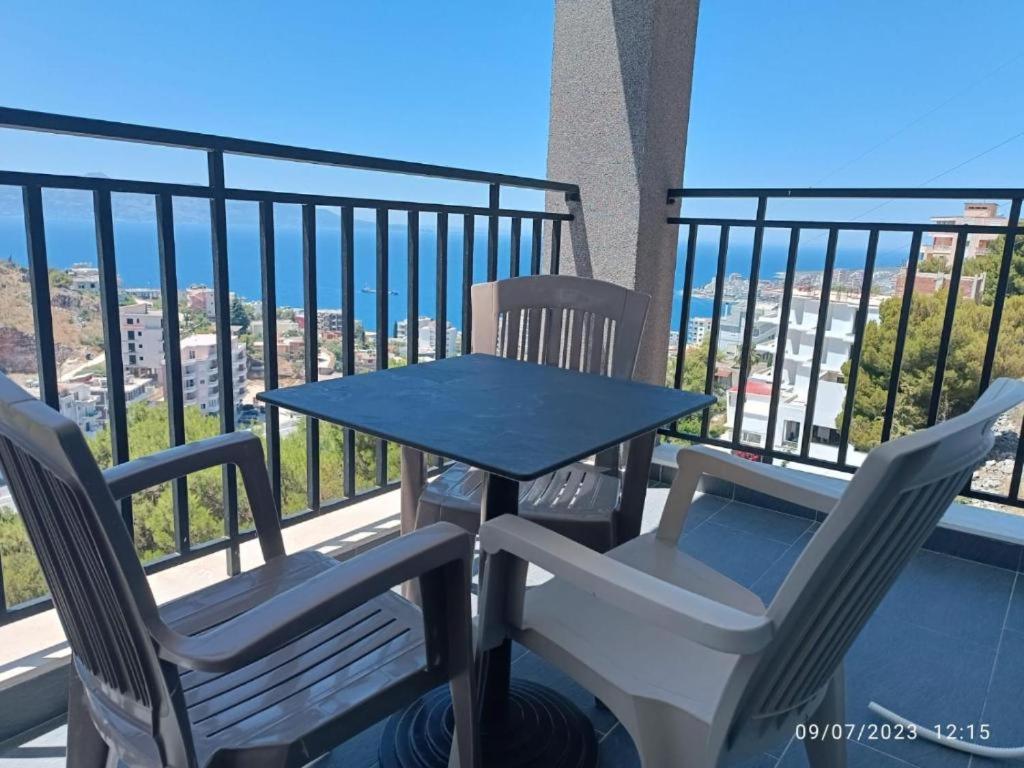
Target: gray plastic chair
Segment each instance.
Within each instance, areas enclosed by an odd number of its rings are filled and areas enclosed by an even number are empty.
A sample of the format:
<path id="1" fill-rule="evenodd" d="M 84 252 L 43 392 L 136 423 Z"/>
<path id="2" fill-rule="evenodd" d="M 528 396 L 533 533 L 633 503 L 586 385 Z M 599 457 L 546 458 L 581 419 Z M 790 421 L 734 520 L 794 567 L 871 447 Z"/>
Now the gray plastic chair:
<path id="1" fill-rule="evenodd" d="M 286 556 L 259 439 L 250 433 L 229 434 L 172 449 L 101 472 L 75 424 L 0 376 L 0 462 L 44 573 L 73 654 L 69 707 L 68 766 L 171 766 L 175 768 L 301 766 L 438 685 L 449 681 L 455 706 L 456 748 L 461 765 L 479 765 L 472 676 L 469 588 L 472 538 L 454 526 L 441 524 L 389 542 L 342 564 L 311 550 Z M 227 463 L 239 466 L 266 564 L 158 609 L 114 500 L 198 470 Z M 422 612 L 390 589 L 418 576 L 423 597 Z"/>
<path id="2" fill-rule="evenodd" d="M 725 454 L 714 460 L 707 449 L 686 448 L 679 452 L 679 468 L 658 529 L 600 555 L 519 517 L 503 516 L 482 525 L 479 538 L 487 557 L 482 594 L 480 646 L 486 650 L 509 636 L 563 669 L 608 705 L 631 735 L 645 767 L 713 768 L 767 750 L 791 738 L 798 723 L 844 724 L 844 656 L 911 556 L 921 545 L 993 446 L 992 424 L 1000 414 L 1024 400 L 1024 382 L 1002 379 L 995 381 L 968 413 L 873 449 L 839 498 L 766 609 L 756 595 L 676 548 L 699 476 L 724 472 L 735 482 L 744 483 L 745 475 L 764 485 L 763 466 Z M 842 768 L 846 763 L 844 739 L 805 739 L 805 746 L 812 768 Z M 824 501 L 826 495 L 777 469 L 769 473 L 773 493 L 782 497 Z M 554 574 L 554 579 L 525 593 L 525 561 Z"/>
<path id="3" fill-rule="evenodd" d="M 472 286 L 472 351 L 620 378 L 632 378 L 650 297 L 604 281 L 561 275 L 515 278 Z M 596 465 L 578 463 L 519 486 L 520 514 L 601 552 L 638 535 L 653 444 L 653 434 L 631 440 L 622 454 L 615 447 L 599 457 Z M 421 494 L 417 512 L 417 527 L 444 519 L 474 533 L 479 528 L 484 473 L 458 462 L 429 484 Z"/>

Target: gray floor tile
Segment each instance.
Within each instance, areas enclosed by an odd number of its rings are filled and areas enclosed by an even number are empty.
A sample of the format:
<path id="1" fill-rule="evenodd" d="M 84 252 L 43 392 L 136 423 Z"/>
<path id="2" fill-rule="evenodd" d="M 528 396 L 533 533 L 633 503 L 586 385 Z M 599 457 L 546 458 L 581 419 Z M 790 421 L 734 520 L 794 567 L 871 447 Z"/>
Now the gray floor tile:
<path id="1" fill-rule="evenodd" d="M 990 738 L 980 743 L 995 747 L 1024 747 L 1024 668 L 1024 634 L 1006 630 L 1000 645 L 997 661 L 983 715 L 974 725 L 987 724 L 990 730 Z M 970 768 L 992 768 L 1008 765 L 1004 762 L 974 757 Z"/>
<path id="2" fill-rule="evenodd" d="M 847 768 L 906 768 L 911 765 L 917 768 L 925 768 L 930 764 L 924 763 L 909 763 L 902 759 L 892 756 L 856 742 L 850 742 L 847 747 Z M 803 744 L 794 739 L 778 763 L 778 768 L 807 768 L 808 764 L 805 748 Z"/>
<path id="3" fill-rule="evenodd" d="M 737 501 L 733 501 L 716 512 L 713 519 L 716 524 L 753 534 L 789 545 L 793 544 L 813 523 L 811 519 L 783 514 Z"/>
<path id="4" fill-rule="evenodd" d="M 599 743 L 598 768 L 640 768 L 640 760 L 634 744 L 629 735 L 623 727 L 619 725 L 611 730 Z"/>
<path id="5" fill-rule="evenodd" d="M 712 518 L 682 537 L 679 545 L 682 550 L 706 563 L 740 584 L 749 587 L 788 549 L 788 545 L 732 528 L 720 526 Z"/>
<path id="6" fill-rule="evenodd" d="M 771 601 L 817 529 L 818 524 L 814 524 L 805 532 L 774 562 L 762 576 L 757 579 L 751 587 L 752 591 L 759 596 L 766 606 Z"/>
<path id="7" fill-rule="evenodd" d="M 849 652 L 846 661 L 847 703 L 846 722 L 855 723 L 884 722 L 868 711 L 868 704 L 873 701 L 920 724 L 929 726 L 940 722 L 977 723 L 981 715 L 995 659 L 995 650 L 982 645 L 970 643 L 912 623 L 876 615 L 868 624 Z M 911 741 L 872 741 L 870 747 L 913 763 L 938 768 L 968 765 L 966 757 L 921 740 Z"/>
<path id="8" fill-rule="evenodd" d="M 1014 631 L 1024 633 L 1024 576 L 1017 574 L 1006 621 L 1006 628 Z"/>
<path id="9" fill-rule="evenodd" d="M 993 648 L 998 644 L 1006 616 L 1015 575 L 1009 571 L 931 552 L 922 551 L 914 556 L 878 609 L 878 616 L 899 618 L 949 635 Z"/>

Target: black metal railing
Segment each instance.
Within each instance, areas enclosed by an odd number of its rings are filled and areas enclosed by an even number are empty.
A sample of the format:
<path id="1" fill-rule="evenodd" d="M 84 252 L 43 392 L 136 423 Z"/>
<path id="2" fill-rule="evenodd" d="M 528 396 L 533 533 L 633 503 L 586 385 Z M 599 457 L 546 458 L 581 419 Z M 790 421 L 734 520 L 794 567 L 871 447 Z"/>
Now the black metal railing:
<path id="1" fill-rule="evenodd" d="M 21 189 L 36 347 L 40 398 L 56 409 L 59 401 L 42 189 L 91 191 L 96 231 L 101 309 L 110 407 L 109 420 L 113 464 L 128 460 L 128 431 L 121 348 L 117 267 L 111 194 L 130 193 L 151 196 L 154 205 L 164 326 L 165 396 L 169 417 L 169 443 L 177 446 L 186 442 L 173 201 L 183 198 L 209 200 L 218 368 L 232 370 L 228 238 L 226 205 L 230 200 L 258 203 L 259 252 L 261 275 L 265 389 L 279 386 L 274 204 L 301 206 L 303 308 L 305 321 L 303 356 L 307 381 L 318 379 L 317 282 L 317 207 L 332 207 L 340 213 L 340 248 L 341 274 L 342 339 L 341 374 L 355 375 L 355 210 L 373 211 L 376 223 L 376 364 L 379 369 L 388 364 L 388 237 L 390 212 L 405 212 L 408 231 L 408 364 L 417 363 L 419 302 L 420 214 L 436 214 L 436 317 L 437 357 L 446 355 L 447 328 L 449 216 L 463 216 L 462 351 L 469 351 L 469 287 L 475 278 L 497 279 L 499 264 L 499 227 L 502 219 L 511 221 L 510 274 L 520 274 L 522 226 L 528 221 L 533 233 L 528 272 L 541 273 L 541 227 L 550 225 L 549 271 L 558 271 L 561 223 L 573 217 L 568 213 L 501 207 L 503 187 L 563 193 L 567 199 L 578 199 L 579 189 L 575 184 L 494 173 L 7 108 L 0 108 L 0 128 L 68 135 L 193 150 L 206 154 L 208 179 L 204 185 L 0 170 L 0 184 Z M 487 206 L 302 193 L 228 187 L 225 177 L 225 159 L 229 154 L 487 185 Z M 238 496 L 233 466 L 222 470 L 224 536 L 201 544 L 191 542 L 187 478 L 172 484 L 175 552 L 147 564 L 150 573 L 216 551 L 226 551 L 228 573 L 239 572 L 239 544 L 254 536 L 253 530 L 240 530 Z M 356 487 L 356 437 L 350 430 L 344 430 L 343 499 L 321 500 L 319 424 L 311 419 L 306 421 L 308 509 L 283 519 L 288 526 L 366 498 Z M 282 496 L 280 413 L 268 406 L 266 417 L 267 461 L 279 510 Z M 486 275 L 473 275 L 475 216 L 488 221 Z M 221 385 L 217 394 L 220 432 L 236 429 L 234 387 Z M 44 597 L 13 606 L 0 599 L 0 625 L 50 606 Z M 381 440 L 377 445 L 376 492 L 390 487 L 387 469 L 388 446 Z M 131 499 L 120 503 L 126 526 L 133 527 Z M 0 585 L 5 582 L 0 558 Z"/>
<path id="2" fill-rule="evenodd" d="M 877 422 L 877 440 L 860 438 L 861 443 L 884 442 L 896 434 L 932 424 L 951 413 L 941 413 L 952 339 L 955 335 L 969 236 L 981 234 L 1005 237 L 996 259 L 995 289 L 983 302 L 991 311 L 982 354 L 977 358 L 977 394 L 985 390 L 992 377 L 1004 324 L 1003 307 L 1012 288 L 1011 276 L 1024 267 L 1020 241 L 1023 189 L 882 189 L 786 189 L 782 188 L 704 189 L 669 189 L 668 203 L 710 199 L 719 207 L 743 198 L 756 205 L 754 218 L 679 215 L 668 217 L 668 222 L 688 230 L 680 256 L 682 283 L 673 383 L 680 388 L 687 377 L 687 360 L 700 350 L 705 392 L 726 397 L 725 415 L 718 414 L 717 435 L 708 412 L 698 425 L 678 423 L 661 431 L 668 437 L 723 447 L 766 462 L 783 461 L 848 472 L 855 471 L 862 454 L 855 461 L 850 452 L 851 427 L 855 422 L 859 376 L 862 372 L 865 335 L 872 313 L 886 300 L 899 303 L 884 400 Z M 897 411 L 905 392 L 901 378 L 914 301 L 924 236 L 933 233 L 957 237 L 942 279 L 946 297 L 935 347 L 934 368 L 920 424 L 900 424 Z M 834 377 L 845 389 L 829 448 L 813 446 L 817 397 L 829 340 L 829 315 L 842 297 L 835 288 L 839 237 L 858 238 L 858 277 L 845 287 L 853 321 L 844 367 Z M 982 222 L 932 223 L 857 220 L 889 204 L 924 200 L 996 200 L 1006 207 L 1005 223 Z M 794 300 L 803 296 L 817 302 L 813 344 L 804 391 L 783 393 L 786 360 L 795 358 L 787 346 Z M 730 241 L 738 231 L 750 240 L 745 292 L 731 297 L 742 309 L 740 341 L 724 361 L 721 342 Z M 768 204 L 791 200 L 830 202 L 859 199 L 884 200 L 850 221 L 772 218 Z M 989 502 L 1024 508 L 1020 495 L 1024 442 L 1018 438 L 1007 489 L 966 488 L 964 494 Z M 752 337 L 756 328 L 767 320 L 758 311 L 770 307 L 767 321 L 775 327 L 772 350 L 760 360 L 759 414 L 750 410 L 752 367 L 759 354 Z M 716 256 L 706 255 L 705 262 L 715 261 L 713 291 L 695 286 L 695 267 L 704 233 L 718 234 Z M 711 319 L 703 321 L 708 350 L 687 341 L 695 296 L 704 293 L 712 300 Z M 902 289 L 880 294 L 874 280 L 882 253 L 903 262 L 888 272 L 901 272 Z M 764 281 L 765 233 L 774 235 L 781 268 L 774 280 Z M 802 238 L 804 246 L 824 240 L 822 257 L 812 270 L 797 270 Z M 788 408 L 801 410 L 798 438 L 791 431 L 780 432 L 778 423 L 783 394 Z M 796 289 L 797 276 L 816 271 L 811 288 Z M 893 248 L 880 250 L 879 238 L 902 241 Z M 718 366 L 729 372 L 716 386 Z M 743 428 L 746 420 L 759 426 L 757 431 Z"/>

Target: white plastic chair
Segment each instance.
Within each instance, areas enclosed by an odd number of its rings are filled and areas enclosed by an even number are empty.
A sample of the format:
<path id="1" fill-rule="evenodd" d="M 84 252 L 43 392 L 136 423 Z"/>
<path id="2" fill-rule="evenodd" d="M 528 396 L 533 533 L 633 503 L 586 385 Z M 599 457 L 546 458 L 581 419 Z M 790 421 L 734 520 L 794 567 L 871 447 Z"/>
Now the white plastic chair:
<path id="1" fill-rule="evenodd" d="M 711 768 L 769 749 L 790 738 L 799 723 L 826 725 L 845 722 L 843 660 L 847 651 L 912 554 L 918 549 L 993 446 L 992 424 L 1001 413 L 1024 400 L 1024 382 L 1001 379 L 993 383 L 968 413 L 874 449 L 841 495 L 812 480 L 701 447 L 680 450 L 678 471 L 658 529 L 600 555 L 524 519 L 505 515 L 481 526 L 480 543 L 488 555 L 482 594 L 480 648 L 487 649 L 508 636 L 564 670 L 606 704 L 632 736 L 645 767 Z M 768 607 L 756 595 L 678 549 L 677 544 L 698 481 L 707 473 L 830 513 Z M 812 768 L 842 768 L 846 763 L 844 739 L 804 740 Z M 526 563 L 536 564 L 555 578 L 525 592 Z"/>

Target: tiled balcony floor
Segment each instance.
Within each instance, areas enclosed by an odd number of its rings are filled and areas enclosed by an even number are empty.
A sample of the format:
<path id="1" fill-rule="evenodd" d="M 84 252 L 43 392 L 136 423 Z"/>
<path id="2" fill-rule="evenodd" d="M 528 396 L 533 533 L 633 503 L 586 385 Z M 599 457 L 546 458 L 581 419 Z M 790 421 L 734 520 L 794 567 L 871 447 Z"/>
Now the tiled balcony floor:
<path id="1" fill-rule="evenodd" d="M 873 700 L 924 724 L 990 725 L 992 746 L 1024 745 L 1024 587 L 1013 572 L 929 552 L 920 552 L 914 559 L 853 647 L 847 659 L 847 720 L 855 724 L 871 720 L 866 704 Z M 694 506 L 681 545 L 684 549 L 770 600 L 818 525 L 812 521 L 713 496 L 704 496 Z M 600 766 L 626 768 L 639 764 L 630 738 L 609 713 L 596 708 L 590 695 L 555 669 L 520 648 L 513 673 L 557 687 L 586 710 L 600 735 Z M 919 741 L 855 743 L 849 745 L 850 766 L 879 768 L 970 766 L 980 768 L 996 764 Z M 0 768 L 48 768 L 65 765 L 63 727 L 0 755 Z M 320 764 L 326 768 L 368 768 L 375 765 L 381 723 L 340 747 Z M 789 768 L 806 765 L 802 745 L 793 741 L 744 764 L 748 766 Z M 646 527 L 653 526 L 661 512 L 667 490 L 650 489 Z"/>

